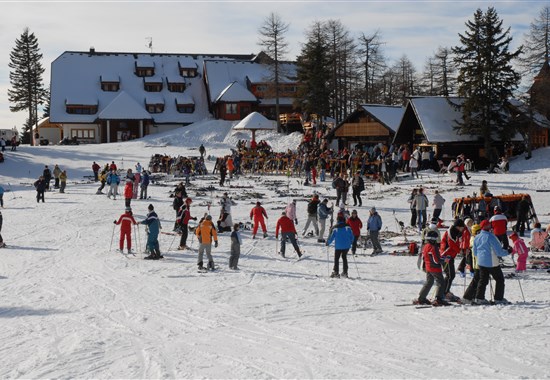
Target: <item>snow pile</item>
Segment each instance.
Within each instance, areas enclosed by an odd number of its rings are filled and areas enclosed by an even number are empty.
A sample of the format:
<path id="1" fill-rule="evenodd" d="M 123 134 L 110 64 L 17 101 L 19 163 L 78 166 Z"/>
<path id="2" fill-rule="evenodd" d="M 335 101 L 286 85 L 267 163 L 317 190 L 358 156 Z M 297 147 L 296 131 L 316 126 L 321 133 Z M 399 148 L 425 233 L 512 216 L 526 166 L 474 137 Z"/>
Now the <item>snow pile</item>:
<path id="1" fill-rule="evenodd" d="M 424 275 L 416 269 L 416 257 L 385 254 L 373 257 L 361 248 L 357 257 L 349 257 L 349 279 L 330 279 L 333 251 L 307 237 L 299 240 L 307 258 L 296 262 L 292 247 L 287 247 L 287 260 L 276 255 L 280 245 L 274 238 L 274 224 L 289 199 L 298 199 L 299 233 L 306 220 L 306 202 L 315 190 L 323 196 L 335 194 L 328 181 L 313 187 L 303 187 L 301 179 L 282 176 L 245 176 L 231 181 L 231 187 L 218 188 L 218 179 L 210 175 L 193 181 L 187 192 L 193 199 L 192 216 L 201 216 L 210 209 L 215 221 L 219 214 L 217 200 L 227 190 L 237 203 L 233 208 L 233 221 L 248 222 L 251 206 L 260 199 L 268 214 L 268 238 L 252 240 L 250 230 L 244 231 L 238 273 L 227 268 L 231 240 L 227 233 L 219 235 L 219 247 L 212 249 L 218 272 L 202 274 L 196 272 L 197 251 L 176 251 L 180 237 L 161 233 L 159 241 L 165 260 L 149 262 L 141 259 L 145 236 L 143 225 L 133 232 L 136 257 L 117 254 L 119 232 L 113 222 L 124 210 L 124 199 L 95 195 L 98 184 L 88 181 L 92 160 L 103 165 L 112 161 L 124 169 L 147 163 L 153 153 L 193 155 L 202 141 L 210 155 L 226 155 L 238 136 L 231 133 L 231 123 L 205 121 L 179 130 L 134 141 L 104 145 L 37 147 L 21 146 L 17 152 L 6 152 L 6 161 L 0 165 L 2 186 L 10 182 L 13 192 L 4 193 L 2 236 L 9 247 L 0 250 L 0 311 L 3 351 L 0 360 L 0 378 L 449 378 L 547 378 L 550 273 L 530 269 L 521 280 L 506 280 L 506 298 L 512 301 L 537 301 L 507 306 L 456 307 L 424 309 L 394 306 L 409 302 L 418 295 Z M 530 160 L 512 160 L 510 174 L 472 173 L 471 186 L 457 188 L 451 176 L 421 171 L 422 179 L 406 179 L 388 186 L 368 182 L 362 207 L 355 207 L 365 224 L 370 206 L 376 206 L 384 222 L 384 232 L 396 232 L 398 220 L 409 220 L 408 195 L 413 187 L 424 186 L 430 201 L 436 188 L 447 200 L 442 217 L 449 223 L 451 199 L 477 191 L 482 179 L 487 179 L 493 194 L 529 191 L 543 225 L 550 222 L 550 206 L 545 192 L 534 192 L 548 186 L 550 149 L 539 149 Z M 131 201 L 136 220 L 143 221 L 149 203 L 154 205 L 166 233 L 172 230 L 175 214 L 169 192 L 179 179 L 168 178 L 149 187 L 151 199 Z M 47 163 L 50 167 L 57 163 L 69 173 L 67 193 L 46 192 L 46 202 L 37 204 L 32 184 Z M 294 144 L 298 136 L 258 135 L 281 150 Z M 384 251 L 404 250 L 402 235 L 383 241 Z M 452 290 L 459 296 L 470 279 L 456 278 Z M 188 243 L 197 249 L 197 240 L 190 235 Z M 418 241 L 418 235 L 410 234 L 407 239 Z M 288 188 L 293 196 L 279 194 Z M 203 191 L 210 185 L 215 191 Z"/>

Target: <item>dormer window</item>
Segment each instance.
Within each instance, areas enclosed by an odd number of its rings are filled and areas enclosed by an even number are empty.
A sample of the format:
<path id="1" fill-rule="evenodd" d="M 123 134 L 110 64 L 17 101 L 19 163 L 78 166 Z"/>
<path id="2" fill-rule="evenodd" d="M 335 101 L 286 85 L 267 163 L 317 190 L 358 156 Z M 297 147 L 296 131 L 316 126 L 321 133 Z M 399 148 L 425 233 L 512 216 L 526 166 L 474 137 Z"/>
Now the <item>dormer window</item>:
<path id="1" fill-rule="evenodd" d="M 140 77 L 150 77 L 154 75 L 155 73 L 155 66 L 153 62 L 149 60 L 143 59 L 139 59 L 135 61 L 135 74 Z"/>
<path id="2" fill-rule="evenodd" d="M 148 78 L 144 78 L 144 90 L 148 92 L 161 92 L 163 87 L 162 78 L 149 77 Z"/>
<path id="3" fill-rule="evenodd" d="M 157 97 L 147 97 L 145 100 L 145 104 L 146 110 L 150 113 L 162 113 L 164 110 L 165 105 L 164 103 L 164 99 Z"/>
<path id="4" fill-rule="evenodd" d="M 180 96 L 176 97 L 175 101 L 176 105 L 176 108 L 179 113 L 193 113 L 195 110 L 195 105 L 193 100 L 191 96 L 182 95 L 184 96 Z"/>
<path id="5" fill-rule="evenodd" d="M 178 62 L 178 64 L 180 76 L 185 77 L 193 78 L 197 76 L 198 75 L 197 66 L 196 62 L 191 58 L 181 58 Z"/>
<path id="6" fill-rule="evenodd" d="M 120 79 L 118 75 L 112 75 L 106 74 L 108 75 L 101 75 L 100 78 L 101 87 L 102 91 L 111 92 L 115 92 L 119 91 L 120 87 Z"/>
<path id="7" fill-rule="evenodd" d="M 168 83 L 168 90 L 171 92 L 175 92 L 182 93 L 185 91 L 186 87 L 185 83 Z"/>
<path id="8" fill-rule="evenodd" d="M 67 99 L 65 102 L 66 111 L 68 114 L 87 115 L 92 115 L 98 113 L 98 106 L 97 102 L 90 99 Z"/>

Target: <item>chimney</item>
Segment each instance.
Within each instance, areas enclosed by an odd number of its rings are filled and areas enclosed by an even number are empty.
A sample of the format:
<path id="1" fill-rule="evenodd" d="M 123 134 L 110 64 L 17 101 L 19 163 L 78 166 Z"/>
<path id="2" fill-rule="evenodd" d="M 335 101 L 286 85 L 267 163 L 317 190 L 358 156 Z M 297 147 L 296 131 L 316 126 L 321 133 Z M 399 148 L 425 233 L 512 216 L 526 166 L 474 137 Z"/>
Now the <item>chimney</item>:
<path id="1" fill-rule="evenodd" d="M 95 54 L 95 49 L 92 45 L 89 50 L 90 55 Z"/>

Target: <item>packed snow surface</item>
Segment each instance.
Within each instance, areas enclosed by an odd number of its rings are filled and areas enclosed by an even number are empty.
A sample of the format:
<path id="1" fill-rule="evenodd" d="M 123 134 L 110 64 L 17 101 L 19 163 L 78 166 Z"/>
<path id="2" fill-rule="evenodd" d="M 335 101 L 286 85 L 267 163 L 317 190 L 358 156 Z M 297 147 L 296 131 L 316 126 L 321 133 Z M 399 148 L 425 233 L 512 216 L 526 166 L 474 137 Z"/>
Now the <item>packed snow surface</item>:
<path id="1" fill-rule="evenodd" d="M 395 250 L 403 250 L 403 235 L 383 242 L 384 254 L 372 257 L 361 249 L 350 259 L 349 279 L 329 279 L 333 252 L 311 238 L 299 239 L 307 258 L 296 262 L 292 248 L 287 249 L 287 260 L 279 258 L 273 229 L 282 209 L 290 199 L 275 192 L 290 189 L 298 201 L 299 233 L 305 222 L 306 204 L 314 190 L 322 196 L 335 194 L 329 182 L 306 188 L 297 177 L 244 175 L 222 189 L 213 175 L 194 179 L 187 192 L 193 199 L 192 215 L 202 217 L 211 201 L 214 221 L 219 216 L 218 200 L 225 190 L 236 199 L 232 220 L 246 222 L 257 195 L 268 212 L 268 238 L 252 240 L 250 231 L 244 231 L 238 272 L 227 268 L 230 245 L 229 233 L 222 234 L 213 253 L 218 272 L 202 274 L 196 271 L 196 251 L 176 251 L 179 239 L 162 233 L 159 238 L 164 261 L 142 260 L 145 232 L 142 225 L 134 236 L 135 257 L 117 253 L 119 232 L 112 222 L 124 212 L 124 197 L 114 200 L 95 194 L 98 184 L 89 181 L 93 160 L 103 165 L 112 161 L 124 169 L 147 164 L 152 154 L 198 155 L 197 147 L 203 142 L 210 156 L 226 155 L 239 139 L 250 138 L 249 132 L 231 132 L 232 123 L 207 120 L 182 129 L 129 142 L 97 145 L 21 147 L 15 152 L 5 151 L 6 161 L 0 165 L 0 184 L 5 187 L 2 235 L 8 247 L 0 250 L 1 378 L 549 378 L 550 275 L 544 270 L 529 269 L 522 279 L 507 279 L 505 295 L 514 305 L 417 309 L 412 306 L 396 307 L 417 297 L 425 276 L 416 268 L 416 257 L 389 255 Z M 504 174 L 471 173 L 470 186 L 455 187 L 452 176 L 423 171 L 421 179 L 406 179 L 388 186 L 369 182 L 358 214 L 365 224 L 370 207 L 376 206 L 388 231 L 397 231 L 396 219 L 409 223 L 408 195 L 413 187 L 424 186 L 430 201 L 436 188 L 447 200 L 442 217 L 450 224 L 452 198 L 471 195 L 485 178 L 493 194 L 528 192 L 531 196 L 542 225 L 550 223 L 548 193 L 534 191 L 550 189 L 550 149 L 539 149 L 530 161 L 519 157 L 511 162 L 511 172 Z M 149 203 L 154 205 L 166 233 L 172 231 L 175 215 L 169 193 L 180 179 L 166 178 L 148 187 L 151 199 L 131 201 L 137 221 L 143 220 Z M 36 202 L 33 184 L 45 166 L 57 164 L 69 174 L 66 193 L 47 192 L 45 204 Z M 300 135 L 280 136 L 273 132 L 260 132 L 256 138 L 267 140 L 278 151 L 296 148 Z M 466 282 L 457 275 L 452 290 L 461 297 Z M 214 185 L 216 190 L 197 193 L 198 188 Z M 420 240 L 418 234 L 410 234 L 408 240 Z"/>

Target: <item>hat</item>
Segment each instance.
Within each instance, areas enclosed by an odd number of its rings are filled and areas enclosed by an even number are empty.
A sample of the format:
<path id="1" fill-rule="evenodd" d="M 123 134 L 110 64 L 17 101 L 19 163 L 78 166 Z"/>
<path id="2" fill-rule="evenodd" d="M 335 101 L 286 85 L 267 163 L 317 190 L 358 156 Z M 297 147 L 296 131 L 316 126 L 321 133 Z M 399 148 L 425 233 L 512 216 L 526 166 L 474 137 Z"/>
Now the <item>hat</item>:
<path id="1" fill-rule="evenodd" d="M 465 224 L 463 220 L 461 219 L 456 219 L 453 224 L 456 227 L 465 227 Z"/>
<path id="2" fill-rule="evenodd" d="M 126 207 L 125 210 L 127 212 L 131 212 L 132 211 L 131 207 Z"/>
<path id="3" fill-rule="evenodd" d="M 373 206 L 370 210 L 370 212 L 375 213 L 376 212 L 376 208 L 374 207 Z"/>
<path id="4" fill-rule="evenodd" d="M 257 201 L 256 204 L 256 206 L 260 206 L 261 204 L 261 202 Z"/>
<path id="5" fill-rule="evenodd" d="M 425 237 L 425 240 L 436 241 L 439 237 L 439 236 L 438 232 L 434 231 L 428 231 L 428 232 Z"/>
<path id="6" fill-rule="evenodd" d="M 295 198 L 294 200 L 293 198 L 292 203 L 296 203 L 297 202 Z"/>
<path id="7" fill-rule="evenodd" d="M 207 215 L 205 219 L 208 220 L 212 220 L 212 216 L 211 215 Z"/>
<path id="8" fill-rule="evenodd" d="M 328 199 L 326 197 L 323 201 L 323 203 L 328 203 Z"/>
<path id="9" fill-rule="evenodd" d="M 313 197 L 313 199 L 318 199 L 319 197 L 319 195 L 318 194 L 314 194 Z"/>
<path id="10" fill-rule="evenodd" d="M 489 221 L 487 220 L 483 220 L 480 224 L 480 228 L 484 230 L 486 230 L 490 229 L 491 225 Z M 488 227 L 490 228 L 487 228 Z"/>
<path id="11" fill-rule="evenodd" d="M 228 196 L 228 193 L 226 192 L 223 193 L 224 196 Z"/>
<path id="12" fill-rule="evenodd" d="M 515 232 L 511 232 L 513 233 L 509 235 L 511 236 L 509 236 L 511 240 L 516 241 L 514 240 L 518 239 L 518 234 Z"/>
<path id="13" fill-rule="evenodd" d="M 479 224 L 474 224 L 471 229 L 472 234 L 475 235 L 480 231 L 481 227 Z"/>
<path id="14" fill-rule="evenodd" d="M 187 199 L 186 197 L 185 203 L 192 203 L 192 199 L 188 197 Z"/>
<path id="15" fill-rule="evenodd" d="M 281 215 L 286 216 L 286 211 L 282 211 Z"/>
<path id="16" fill-rule="evenodd" d="M 472 221 L 474 220 L 470 218 L 466 218 L 464 221 L 465 225 L 472 225 L 474 221 Z"/>
<path id="17" fill-rule="evenodd" d="M 345 222 L 345 218 L 344 216 L 339 214 L 337 217 L 337 222 Z"/>
<path id="18" fill-rule="evenodd" d="M 494 207 L 494 211 L 497 212 L 501 212 L 501 209 L 498 205 Z"/>
<path id="19" fill-rule="evenodd" d="M 149 204 L 148 207 L 149 210 L 153 210 L 154 208 L 155 207 L 151 204 Z"/>

